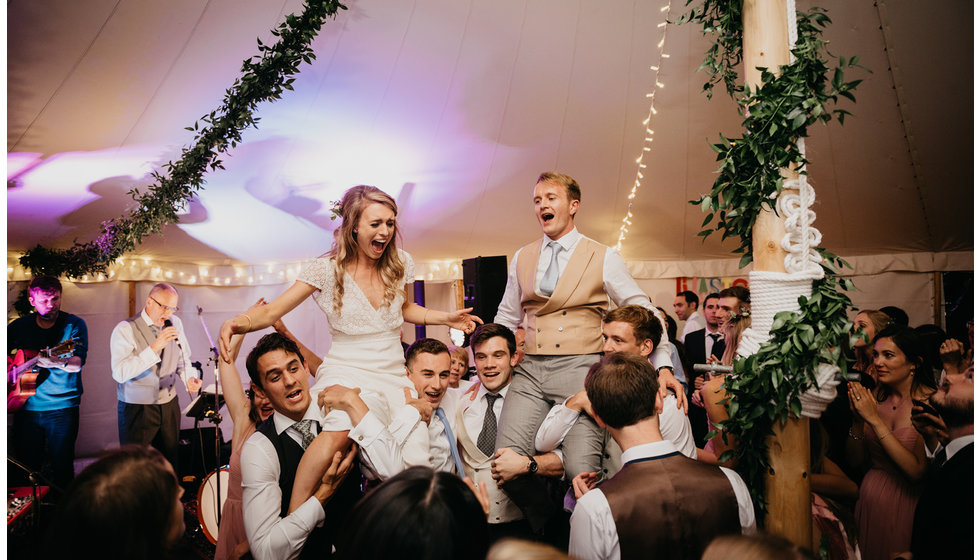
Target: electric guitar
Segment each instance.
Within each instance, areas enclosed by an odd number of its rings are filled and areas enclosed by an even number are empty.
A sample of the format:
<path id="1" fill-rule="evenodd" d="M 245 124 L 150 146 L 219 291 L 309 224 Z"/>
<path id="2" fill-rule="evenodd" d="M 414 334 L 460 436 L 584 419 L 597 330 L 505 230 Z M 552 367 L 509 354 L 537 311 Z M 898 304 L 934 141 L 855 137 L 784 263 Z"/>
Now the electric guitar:
<path id="1" fill-rule="evenodd" d="M 8 357 L 8 392 L 7 407 L 10 412 L 19 410 L 31 396 L 35 395 L 37 386 L 37 378 L 42 368 L 37 367 L 36 363 L 42 358 L 71 358 L 77 341 L 71 339 L 49 348 L 43 349 L 36 353 L 30 350 L 18 350 L 14 356 Z"/>

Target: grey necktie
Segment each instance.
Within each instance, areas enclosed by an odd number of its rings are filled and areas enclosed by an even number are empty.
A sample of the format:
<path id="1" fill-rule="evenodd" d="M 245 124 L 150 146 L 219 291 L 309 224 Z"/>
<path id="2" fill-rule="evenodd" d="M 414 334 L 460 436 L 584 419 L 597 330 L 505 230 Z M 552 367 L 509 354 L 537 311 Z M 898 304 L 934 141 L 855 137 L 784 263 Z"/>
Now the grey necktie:
<path id="1" fill-rule="evenodd" d="M 304 450 L 311 444 L 315 437 L 312 431 L 313 420 L 305 419 L 294 424 L 293 426 L 302 436 L 302 446 Z"/>
<path id="2" fill-rule="evenodd" d="M 497 434 L 497 419 L 494 410 L 494 404 L 496 400 L 502 396 L 486 393 L 487 405 L 483 426 L 478 438 L 477 446 L 487 457 L 493 457 L 495 450 L 495 445 Z"/>
<path id="3" fill-rule="evenodd" d="M 162 327 L 155 324 L 150 325 L 151 332 L 154 336 L 154 338 L 158 337 L 162 331 Z M 166 351 L 166 346 L 164 346 L 159 355 L 161 364 L 163 361 L 163 357 Z"/>
<path id="4" fill-rule="evenodd" d="M 552 250 L 552 256 L 551 261 L 542 278 L 540 286 L 540 292 L 546 296 L 551 296 L 555 289 L 558 279 L 559 273 L 558 256 L 563 247 L 556 241 L 552 241 L 547 244 Z"/>

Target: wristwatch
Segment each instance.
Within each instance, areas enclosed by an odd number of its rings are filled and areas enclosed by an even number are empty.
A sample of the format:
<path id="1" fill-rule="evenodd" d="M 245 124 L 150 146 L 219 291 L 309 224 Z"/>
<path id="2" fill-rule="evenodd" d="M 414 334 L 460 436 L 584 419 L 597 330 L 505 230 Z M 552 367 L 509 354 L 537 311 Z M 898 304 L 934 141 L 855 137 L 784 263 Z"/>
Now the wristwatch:
<path id="1" fill-rule="evenodd" d="M 534 474 L 536 473 L 538 469 L 538 465 L 534 458 L 533 457 L 529 457 L 529 461 L 528 470 L 529 474 Z"/>

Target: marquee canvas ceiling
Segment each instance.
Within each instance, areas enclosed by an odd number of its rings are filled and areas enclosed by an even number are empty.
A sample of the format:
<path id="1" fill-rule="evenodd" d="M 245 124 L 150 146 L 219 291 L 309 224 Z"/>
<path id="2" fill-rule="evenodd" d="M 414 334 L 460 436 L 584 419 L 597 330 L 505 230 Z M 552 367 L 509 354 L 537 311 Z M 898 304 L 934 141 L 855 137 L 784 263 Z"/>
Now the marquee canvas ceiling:
<path id="1" fill-rule="evenodd" d="M 226 171 L 213 172 L 178 224 L 145 241 L 137 253 L 171 261 L 264 263 L 301 260 L 327 251 L 331 240 L 330 203 L 355 184 L 377 184 L 399 200 L 403 246 L 420 261 L 508 254 L 540 233 L 531 212 L 530 191 L 538 172 L 555 169 L 574 176 L 584 188 L 578 228 L 599 241 L 615 245 L 645 133 L 641 122 L 647 113 L 666 0 L 495 0 L 349 0 L 348 9 L 326 23 L 314 44 L 316 55 L 281 101 L 261 105 L 259 128 L 246 131 L 243 143 L 224 158 Z M 241 61 L 257 53 L 256 39 L 272 43 L 271 29 L 288 14 L 303 9 L 299 0 L 10 0 L 7 13 L 8 252 L 41 244 L 61 247 L 95 238 L 101 222 L 126 212 L 129 188 L 149 185 L 148 172 L 175 158 L 194 135 L 183 128 L 215 108 L 240 71 Z M 858 104 L 842 103 L 854 116 L 844 124 L 814 127 L 806 144 L 824 245 L 841 254 L 973 251 L 972 127 L 973 71 L 972 2 L 946 0 L 925 2 L 835 0 L 820 3 L 835 21 L 825 34 L 834 55 L 857 56 L 870 70 L 856 92 Z M 667 26 L 653 124 L 654 140 L 622 253 L 631 261 L 709 259 L 729 256 L 733 245 L 697 238 L 703 215 L 687 202 L 710 190 L 716 163 L 708 142 L 739 131 L 736 105 L 719 90 L 710 102 L 699 92 L 705 76 L 696 72 L 708 43 L 695 26 Z M 673 0 L 668 14 L 675 19 L 683 10 L 682 1 Z"/>

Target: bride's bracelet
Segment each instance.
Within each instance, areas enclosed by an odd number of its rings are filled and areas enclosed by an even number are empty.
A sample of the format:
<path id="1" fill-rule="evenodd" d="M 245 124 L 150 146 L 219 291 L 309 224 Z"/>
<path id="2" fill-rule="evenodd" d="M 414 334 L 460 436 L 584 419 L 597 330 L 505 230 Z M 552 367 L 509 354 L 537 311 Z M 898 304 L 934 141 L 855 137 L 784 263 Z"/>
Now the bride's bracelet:
<path id="1" fill-rule="evenodd" d="M 425 313 L 423 319 L 423 325 L 428 325 L 427 321 L 427 317 L 429 310 L 427 309 L 426 308 Z"/>
<path id="2" fill-rule="evenodd" d="M 241 314 L 237 317 L 243 317 L 247 319 L 248 323 L 248 325 L 245 331 L 246 333 L 251 332 L 251 318 L 246 314 Z"/>

